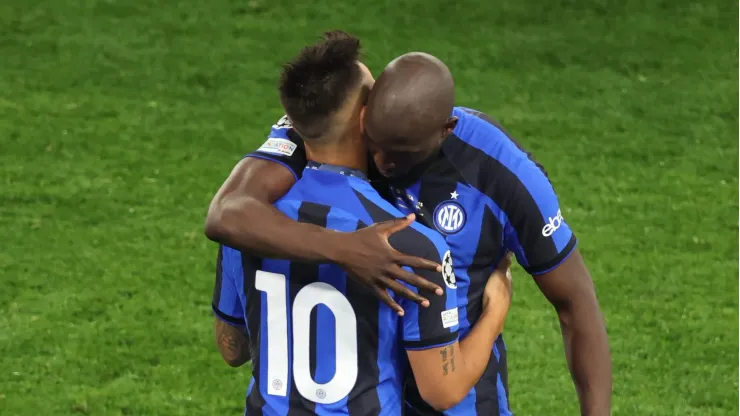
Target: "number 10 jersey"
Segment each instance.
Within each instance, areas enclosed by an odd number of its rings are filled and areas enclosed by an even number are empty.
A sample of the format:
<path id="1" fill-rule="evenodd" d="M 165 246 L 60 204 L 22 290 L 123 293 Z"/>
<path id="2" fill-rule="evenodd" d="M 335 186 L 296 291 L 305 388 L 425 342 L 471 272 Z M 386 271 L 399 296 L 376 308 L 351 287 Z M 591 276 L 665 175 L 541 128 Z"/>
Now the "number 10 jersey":
<path id="1" fill-rule="evenodd" d="M 456 288 L 451 266 L 441 272 L 413 271 L 436 283 L 445 290 L 444 296 L 426 295 L 432 304 L 424 308 L 396 296 L 406 313 L 402 318 L 378 300 L 371 290 L 351 279 L 338 266 L 329 264 L 305 264 L 283 260 L 256 258 L 227 247 L 221 247 L 212 307 L 216 315 L 231 325 L 245 327 L 250 339 L 253 377 L 247 395 L 245 414 L 290 416 L 309 415 L 401 415 L 403 406 L 403 372 L 407 367 L 405 350 L 434 348 L 456 342 L 458 329 Z M 351 232 L 380 221 L 402 217 L 401 213 L 377 194 L 362 173 L 334 166 L 310 164 L 289 193 L 276 203 L 277 208 L 295 220 L 343 232 Z M 439 234 L 419 224 L 415 224 L 391 236 L 390 242 L 396 249 L 440 263 L 450 261 L 449 248 Z M 305 244 L 320 244 L 306 240 Z"/>

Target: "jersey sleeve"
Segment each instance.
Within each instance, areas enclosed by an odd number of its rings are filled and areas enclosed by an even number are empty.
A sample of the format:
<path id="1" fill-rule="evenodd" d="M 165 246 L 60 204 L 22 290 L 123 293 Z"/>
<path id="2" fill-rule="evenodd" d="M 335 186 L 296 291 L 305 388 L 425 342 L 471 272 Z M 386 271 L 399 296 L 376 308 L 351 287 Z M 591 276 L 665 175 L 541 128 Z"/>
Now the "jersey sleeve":
<path id="1" fill-rule="evenodd" d="M 522 164 L 510 193 L 506 211 L 508 216 L 504 229 L 505 247 L 515 254 L 519 263 L 532 275 L 542 274 L 557 268 L 574 250 L 577 241 L 575 236 L 563 217 L 560 205 L 552 185 L 542 169 L 530 159 Z"/>
<path id="2" fill-rule="evenodd" d="M 445 291 L 441 297 L 431 292 L 425 296 L 430 302 L 429 307 L 422 307 L 407 299 L 398 297 L 397 301 L 403 308 L 405 313 L 402 319 L 402 334 L 405 350 L 421 350 L 439 347 L 453 343 L 458 340 L 458 316 L 457 289 L 451 255 L 449 248 L 441 237 L 434 243 L 433 248 L 421 256 L 443 265 L 443 272 L 414 269 L 414 273 L 440 286 Z M 419 292 L 416 288 L 408 286 L 411 290 Z M 408 254 L 415 255 L 419 254 L 407 251 Z"/>
<path id="3" fill-rule="evenodd" d="M 241 301 L 237 284 L 237 279 L 243 278 L 243 271 L 240 252 L 229 247 L 220 246 L 218 251 L 216 278 L 213 294 L 212 307 L 215 315 L 220 319 L 231 325 L 241 327 L 245 327 L 244 311 Z"/>
<path id="4" fill-rule="evenodd" d="M 297 181 L 301 176 L 307 162 L 303 141 L 293 128 L 286 115 L 284 116 L 273 125 L 266 141 L 256 150 L 246 155 L 245 157 L 253 157 L 272 161 L 282 165 L 291 171 Z"/>

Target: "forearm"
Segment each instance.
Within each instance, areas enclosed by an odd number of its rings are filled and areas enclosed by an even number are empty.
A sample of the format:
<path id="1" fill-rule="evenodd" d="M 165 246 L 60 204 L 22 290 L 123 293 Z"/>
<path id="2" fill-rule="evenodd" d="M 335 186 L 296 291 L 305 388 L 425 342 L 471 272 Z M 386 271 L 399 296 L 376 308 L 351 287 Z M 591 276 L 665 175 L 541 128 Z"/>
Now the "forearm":
<path id="1" fill-rule="evenodd" d="M 559 312 L 566 356 L 578 395 L 581 406 L 581 414 L 592 416 L 609 415 L 612 386 L 612 375 L 610 355 L 606 330 L 603 318 L 596 303 L 586 308 L 569 308 Z"/>
<path id="2" fill-rule="evenodd" d="M 214 330 L 217 346 L 222 357 L 231 367 L 238 367 L 250 360 L 249 341 L 245 332 L 241 329 L 230 325 L 214 317 Z"/>
<path id="3" fill-rule="evenodd" d="M 466 377 L 465 381 L 469 386 L 468 390 L 474 386 L 480 378 L 485 370 L 491 357 L 493 345 L 503 329 L 507 309 L 501 308 L 489 308 L 490 310 L 484 312 L 482 316 L 467 335 L 460 343 L 460 348 L 464 358 L 464 362 Z"/>
<path id="4" fill-rule="evenodd" d="M 325 243 L 340 237 L 338 232 L 329 230 L 312 224 L 300 223 L 287 217 L 273 206 L 253 198 L 244 196 L 225 200 L 211 206 L 209 210 L 206 227 L 208 237 L 217 242 L 254 255 L 262 257 L 287 259 L 304 262 L 330 262 L 334 259 L 330 248 L 337 245 Z M 311 244 L 319 240 L 324 244 Z"/>

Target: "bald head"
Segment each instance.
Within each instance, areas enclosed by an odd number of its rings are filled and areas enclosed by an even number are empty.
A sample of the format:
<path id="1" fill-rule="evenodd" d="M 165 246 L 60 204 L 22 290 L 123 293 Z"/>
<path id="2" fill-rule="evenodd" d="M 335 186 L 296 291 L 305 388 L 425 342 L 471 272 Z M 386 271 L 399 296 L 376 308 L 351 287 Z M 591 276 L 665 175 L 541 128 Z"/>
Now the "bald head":
<path id="1" fill-rule="evenodd" d="M 433 136 L 437 132 L 441 134 L 454 106 L 454 84 L 452 76 L 446 65 L 434 56 L 424 53 L 414 52 L 400 56 L 389 63 L 377 80 L 369 96 L 364 123 L 369 133 L 378 140 L 389 139 L 413 142 L 425 140 Z"/>

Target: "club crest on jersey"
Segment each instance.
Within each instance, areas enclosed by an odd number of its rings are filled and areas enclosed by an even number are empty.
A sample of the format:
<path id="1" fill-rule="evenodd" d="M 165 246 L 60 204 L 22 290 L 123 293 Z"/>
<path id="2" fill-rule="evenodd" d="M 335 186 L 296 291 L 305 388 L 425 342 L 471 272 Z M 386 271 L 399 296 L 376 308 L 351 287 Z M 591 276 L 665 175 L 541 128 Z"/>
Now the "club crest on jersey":
<path id="1" fill-rule="evenodd" d="M 444 281 L 446 286 L 452 289 L 456 289 L 456 279 L 452 262 L 451 251 L 447 250 L 444 255 L 442 265 L 443 270 L 442 271 Z"/>
<path id="2" fill-rule="evenodd" d="M 462 205 L 455 201 L 446 201 L 437 206 L 433 215 L 436 228 L 441 232 L 445 234 L 454 234 L 460 231 L 466 223 L 466 214 Z"/>

